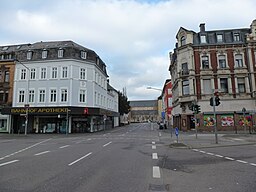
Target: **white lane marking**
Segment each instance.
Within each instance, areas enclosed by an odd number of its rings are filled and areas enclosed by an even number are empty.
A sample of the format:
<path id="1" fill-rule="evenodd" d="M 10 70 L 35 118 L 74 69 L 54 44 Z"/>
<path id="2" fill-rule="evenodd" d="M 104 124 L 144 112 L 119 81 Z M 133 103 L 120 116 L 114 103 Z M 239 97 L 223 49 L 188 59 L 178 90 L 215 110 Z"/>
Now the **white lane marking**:
<path id="1" fill-rule="evenodd" d="M 197 149 L 192 149 L 193 151 L 198 152 L 200 151 Z"/>
<path id="2" fill-rule="evenodd" d="M 224 158 L 223 157 L 222 155 L 215 154 L 216 157 Z"/>
<path id="3" fill-rule="evenodd" d="M 156 149 L 156 146 L 154 145 L 152 145 L 152 149 Z"/>
<path id="4" fill-rule="evenodd" d="M 207 152 L 203 151 L 198 151 L 205 154 Z"/>
<path id="5" fill-rule="evenodd" d="M 212 153 L 208 153 L 210 152 L 206 153 L 206 154 L 211 155 L 215 155 Z"/>
<path id="6" fill-rule="evenodd" d="M 15 160 L 11 161 L 0 164 L 0 167 L 3 166 L 13 163 L 20 161 L 18 160 Z"/>
<path id="7" fill-rule="evenodd" d="M 67 165 L 69 165 L 70 166 L 76 163 L 89 156 L 93 153 L 91 152 L 82 157 L 74 161 Z"/>
<path id="8" fill-rule="evenodd" d="M 223 157 L 228 160 L 234 161 L 235 159 L 228 157 Z"/>
<path id="9" fill-rule="evenodd" d="M 158 157 L 157 153 L 152 153 L 152 159 L 158 159 Z"/>
<path id="10" fill-rule="evenodd" d="M 151 143 L 155 145 L 155 142 L 154 141 Z"/>
<path id="11" fill-rule="evenodd" d="M 251 164 L 249 165 L 256 166 L 256 164 L 254 163 L 249 163 Z"/>
<path id="12" fill-rule="evenodd" d="M 247 164 L 248 162 L 240 160 L 235 160 L 238 162 L 242 163 Z"/>
<path id="13" fill-rule="evenodd" d="M 66 145 L 59 147 L 61 149 L 71 146 L 69 145 Z"/>
<path id="14" fill-rule="evenodd" d="M 18 153 L 20 153 L 31 148 L 41 144 L 48 141 L 52 139 L 52 138 L 48 139 L 47 139 L 40 142 L 34 144 L 28 147 L 22 149 L 11 154 L 5 156 L 1 158 L 1 160 L 9 157 L 14 155 Z"/>
<path id="15" fill-rule="evenodd" d="M 112 143 L 112 141 L 109 142 L 103 145 L 103 147 L 105 147 Z"/>
<path id="16" fill-rule="evenodd" d="M 92 139 L 90 138 L 86 139 L 89 141 Z"/>
<path id="17" fill-rule="evenodd" d="M 153 166 L 153 178 L 161 178 L 160 171 L 160 170 L 159 166 Z"/>
<path id="18" fill-rule="evenodd" d="M 159 137 L 161 137 L 161 132 L 159 132 Z"/>
<path id="19" fill-rule="evenodd" d="M 34 156 L 37 156 L 51 152 L 49 151 L 45 151 L 43 152 L 39 152 L 41 153 L 34 154 Z"/>

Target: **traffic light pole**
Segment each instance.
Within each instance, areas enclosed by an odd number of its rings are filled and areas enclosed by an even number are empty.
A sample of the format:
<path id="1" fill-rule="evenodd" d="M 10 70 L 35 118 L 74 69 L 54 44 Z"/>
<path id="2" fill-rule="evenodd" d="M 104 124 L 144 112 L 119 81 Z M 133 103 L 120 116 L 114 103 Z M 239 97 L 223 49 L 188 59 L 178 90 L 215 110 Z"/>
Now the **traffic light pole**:
<path id="1" fill-rule="evenodd" d="M 216 123 L 217 125 L 216 113 L 216 109 L 215 108 L 216 104 L 214 92 L 213 93 L 213 106 L 214 120 L 214 126 L 215 140 L 216 144 L 218 144 L 218 139 L 217 130 L 217 126 Z"/>

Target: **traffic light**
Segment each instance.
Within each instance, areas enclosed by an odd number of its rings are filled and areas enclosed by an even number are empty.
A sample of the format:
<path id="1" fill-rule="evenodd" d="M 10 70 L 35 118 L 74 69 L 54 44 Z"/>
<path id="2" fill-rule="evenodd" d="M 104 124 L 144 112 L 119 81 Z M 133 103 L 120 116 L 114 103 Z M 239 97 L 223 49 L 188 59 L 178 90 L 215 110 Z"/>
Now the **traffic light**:
<path id="1" fill-rule="evenodd" d="M 215 98 L 215 106 L 221 105 L 220 104 L 220 99 L 217 95 Z"/>
<path id="2" fill-rule="evenodd" d="M 200 105 L 195 105 L 194 108 L 195 114 L 197 114 L 201 112 Z"/>
<path id="3" fill-rule="evenodd" d="M 210 105 L 213 106 L 213 97 L 211 97 L 210 100 Z"/>
<path id="4" fill-rule="evenodd" d="M 189 106 L 189 109 L 192 111 L 194 111 L 194 108 L 195 106 L 192 102 Z"/>

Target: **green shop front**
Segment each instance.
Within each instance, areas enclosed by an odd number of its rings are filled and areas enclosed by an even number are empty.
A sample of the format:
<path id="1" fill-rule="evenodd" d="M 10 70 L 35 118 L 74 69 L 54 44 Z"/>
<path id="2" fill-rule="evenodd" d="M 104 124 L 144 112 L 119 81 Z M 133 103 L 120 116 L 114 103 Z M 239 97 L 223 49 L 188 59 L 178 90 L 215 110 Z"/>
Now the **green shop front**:
<path id="1" fill-rule="evenodd" d="M 118 117 L 119 113 L 99 108 L 83 107 L 10 107 L 8 108 L 3 108 L 1 112 L 3 116 L 4 115 L 9 115 L 10 119 L 9 127 L 8 129 L 10 133 L 25 133 L 25 129 L 27 133 L 66 133 L 77 133 L 94 132 L 113 128 L 114 124 L 114 117 Z"/>

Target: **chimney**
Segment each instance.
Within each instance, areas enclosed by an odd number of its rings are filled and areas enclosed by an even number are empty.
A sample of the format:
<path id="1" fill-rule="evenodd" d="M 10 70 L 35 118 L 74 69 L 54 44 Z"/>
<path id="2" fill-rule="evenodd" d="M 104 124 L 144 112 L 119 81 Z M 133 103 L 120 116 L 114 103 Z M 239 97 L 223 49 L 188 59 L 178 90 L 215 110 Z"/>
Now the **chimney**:
<path id="1" fill-rule="evenodd" d="M 201 23 L 199 26 L 200 28 L 200 32 L 205 32 L 205 23 Z"/>

